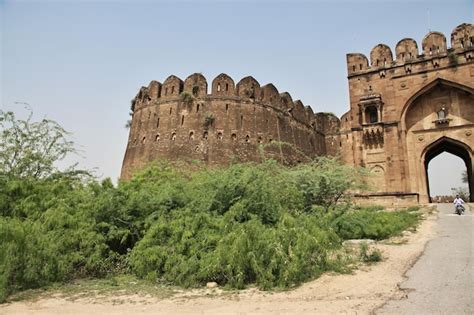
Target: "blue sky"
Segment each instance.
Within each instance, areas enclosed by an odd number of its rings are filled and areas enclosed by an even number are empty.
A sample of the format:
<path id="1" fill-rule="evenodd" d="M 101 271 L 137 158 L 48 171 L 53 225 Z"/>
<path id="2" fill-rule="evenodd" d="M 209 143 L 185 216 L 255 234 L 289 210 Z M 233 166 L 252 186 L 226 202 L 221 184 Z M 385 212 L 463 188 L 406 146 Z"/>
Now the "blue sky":
<path id="1" fill-rule="evenodd" d="M 84 157 L 79 159 L 84 167 L 98 169 L 98 174 L 118 178 L 128 134 L 124 126 L 128 116 L 129 103 L 140 87 L 155 79 L 161 82 L 172 73 L 184 79 L 193 72 L 202 72 L 209 82 L 221 72 L 227 73 L 237 82 L 246 75 L 253 75 L 262 85 L 271 82 L 282 92 L 288 90 L 294 99 L 300 99 L 316 111 L 328 111 L 340 115 L 348 110 L 348 90 L 346 76 L 345 53 L 361 52 L 367 55 L 376 44 L 385 43 L 394 49 L 396 42 L 405 37 L 413 37 L 419 44 L 429 29 L 444 32 L 448 37 L 452 29 L 463 22 L 472 23 L 474 12 L 473 0 L 425 1 L 150 1 L 0 1 L 1 58 L 1 105 L 3 109 L 21 111 L 21 105 L 14 102 L 28 102 L 38 118 L 45 116 L 56 120 L 74 134 L 74 139 L 82 149 Z M 453 174 L 459 171 L 452 168 L 447 170 Z"/>

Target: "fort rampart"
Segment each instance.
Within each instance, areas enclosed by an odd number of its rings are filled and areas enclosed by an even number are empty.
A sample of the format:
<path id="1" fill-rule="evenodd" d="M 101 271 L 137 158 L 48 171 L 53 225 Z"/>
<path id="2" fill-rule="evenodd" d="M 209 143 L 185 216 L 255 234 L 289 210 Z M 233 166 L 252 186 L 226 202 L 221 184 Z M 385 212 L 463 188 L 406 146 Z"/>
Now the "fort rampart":
<path id="1" fill-rule="evenodd" d="M 128 143 L 122 169 L 122 178 L 128 178 L 134 170 L 141 168 L 148 162 L 160 157 L 172 160 L 198 160 L 210 165 L 226 165 L 233 161 L 261 161 L 262 152 L 285 163 L 292 164 L 300 162 L 307 158 L 337 151 L 340 144 L 335 142 L 330 138 L 326 139 L 326 134 L 336 134 L 339 127 L 339 119 L 332 114 L 322 113 L 314 113 L 312 109 L 298 100 L 294 101 L 289 93 L 280 93 L 272 83 L 262 86 L 252 77 L 245 77 L 235 85 L 233 79 L 225 74 L 220 74 L 212 81 L 210 94 L 208 94 L 208 83 L 203 75 L 196 73 L 191 75 L 183 81 L 174 75 L 168 77 L 163 83 L 151 81 L 148 87 L 142 87 L 132 102 L 132 117 Z"/>

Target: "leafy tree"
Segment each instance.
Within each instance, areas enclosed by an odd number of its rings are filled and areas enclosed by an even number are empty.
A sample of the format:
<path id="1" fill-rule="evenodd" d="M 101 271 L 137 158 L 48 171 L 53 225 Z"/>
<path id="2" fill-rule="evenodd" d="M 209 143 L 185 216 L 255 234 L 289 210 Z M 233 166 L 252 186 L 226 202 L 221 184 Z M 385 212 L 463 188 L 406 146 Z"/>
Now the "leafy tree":
<path id="1" fill-rule="evenodd" d="M 76 152 L 73 142 L 66 137 L 70 134 L 56 122 L 47 118 L 36 122 L 32 121 L 33 112 L 30 111 L 26 120 L 16 118 L 14 112 L 7 112 L 0 110 L 0 175 L 18 177 L 45 178 L 58 171 L 54 163 L 65 158 L 68 153 Z"/>
<path id="2" fill-rule="evenodd" d="M 464 183 L 468 183 L 468 179 L 467 170 L 465 170 L 462 174 L 462 182 Z"/>

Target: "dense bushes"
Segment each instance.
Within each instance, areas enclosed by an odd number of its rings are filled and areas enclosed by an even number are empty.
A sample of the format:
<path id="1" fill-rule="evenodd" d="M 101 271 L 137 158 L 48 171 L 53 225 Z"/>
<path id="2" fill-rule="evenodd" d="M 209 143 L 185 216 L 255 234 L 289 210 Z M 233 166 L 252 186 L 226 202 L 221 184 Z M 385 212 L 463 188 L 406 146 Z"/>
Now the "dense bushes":
<path id="1" fill-rule="evenodd" d="M 368 239 L 381 240 L 399 234 L 403 231 L 417 224 L 420 218 L 419 214 L 405 210 L 390 212 L 376 211 L 372 208 L 368 209 L 362 209 L 345 213 L 335 220 L 334 224 L 336 232 L 344 239 Z"/>
<path id="2" fill-rule="evenodd" d="M 343 239 L 354 238 L 384 239 L 417 223 L 417 214 L 406 211 L 388 213 L 376 208 L 354 208 L 344 202 L 347 190 L 357 183 L 359 174 L 332 159 L 322 158 L 311 163 L 291 168 L 270 161 L 260 164 L 235 164 L 225 169 L 188 171 L 183 166 L 175 167 L 166 162 L 158 162 L 135 176 L 132 180 L 120 183 L 116 188 L 108 179 L 101 182 L 79 176 L 51 176 L 45 179 L 10 177 L 0 185 L 0 238 L 0 299 L 17 290 L 38 287 L 54 282 L 87 276 L 101 276 L 113 272 L 130 272 L 140 277 L 187 287 L 199 286 L 210 280 L 237 289 L 253 283 L 264 289 L 275 287 L 291 287 L 329 270 L 340 271 L 346 267 L 345 257 L 339 255 Z"/>
<path id="3" fill-rule="evenodd" d="M 335 196 L 328 194 L 322 197 L 314 186 L 320 184 L 319 180 L 306 178 L 321 165 L 336 169 L 335 161 L 328 159 L 321 159 L 311 164 L 294 168 L 286 168 L 272 161 L 261 164 L 234 165 L 222 170 L 202 170 L 189 175 L 175 173 L 174 178 L 179 185 L 168 185 L 161 187 L 159 179 L 152 190 L 163 192 L 179 190 L 186 201 L 172 211 L 159 211 L 148 222 L 153 222 L 142 239 L 132 251 L 129 260 L 131 268 L 137 275 L 155 280 L 159 279 L 185 286 L 196 286 L 211 280 L 223 285 L 240 288 L 250 283 L 255 283 L 264 289 L 276 286 L 288 287 L 315 276 L 324 271 L 339 268 L 340 262 L 330 258 L 332 253 L 341 246 L 340 238 L 332 231 L 322 227 L 317 217 L 309 214 L 308 195 L 317 196 L 329 204 Z M 137 181 L 150 183 L 167 171 L 168 167 L 158 164 L 133 179 Z M 179 177 L 187 177 L 188 183 L 186 189 L 182 189 Z M 353 180 L 356 175 L 346 172 L 345 181 Z M 327 186 L 331 186 L 332 180 L 326 180 Z M 131 184 L 126 182 L 119 190 Z M 171 204 L 178 204 L 172 197 Z"/>
<path id="4" fill-rule="evenodd" d="M 329 270 L 340 271 L 347 267 L 347 260 L 342 253 L 342 240 L 349 238 L 387 238 L 417 223 L 417 212 L 386 213 L 379 208 L 359 209 L 352 207 L 349 201 L 348 191 L 361 185 L 363 173 L 340 164 L 337 159 L 320 158 L 308 163 L 290 168 L 270 160 L 260 164 L 236 164 L 224 169 L 190 168 L 159 160 L 126 182 L 121 182 L 115 187 L 109 179 L 98 182 L 87 173 L 75 170 L 59 171 L 52 163 L 74 149 L 57 123 L 45 120 L 28 129 L 29 121 L 17 122 L 12 114 L 0 112 L 0 125 L 3 129 L 0 146 L 0 303 L 12 292 L 81 277 L 101 277 L 113 273 L 132 273 L 139 277 L 188 287 L 199 286 L 210 280 L 235 289 L 254 283 L 260 288 L 291 287 Z M 42 150 L 49 145 L 53 147 L 52 156 Z"/>

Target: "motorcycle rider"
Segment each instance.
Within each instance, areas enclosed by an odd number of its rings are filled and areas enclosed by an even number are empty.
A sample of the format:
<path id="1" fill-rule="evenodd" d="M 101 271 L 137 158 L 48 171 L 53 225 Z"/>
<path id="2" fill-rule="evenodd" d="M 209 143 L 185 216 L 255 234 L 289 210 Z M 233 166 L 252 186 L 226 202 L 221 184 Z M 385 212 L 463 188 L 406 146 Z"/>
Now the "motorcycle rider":
<path id="1" fill-rule="evenodd" d="M 463 204 L 465 203 L 462 198 L 461 199 L 459 194 L 457 194 L 456 197 L 453 202 L 455 207 L 455 211 L 456 213 L 456 209 L 459 205 L 462 209 L 462 212 L 464 212 L 464 208 Z"/>

